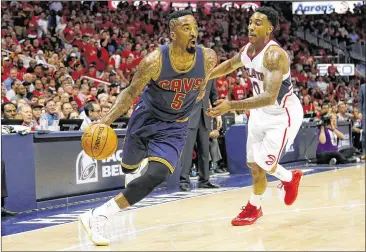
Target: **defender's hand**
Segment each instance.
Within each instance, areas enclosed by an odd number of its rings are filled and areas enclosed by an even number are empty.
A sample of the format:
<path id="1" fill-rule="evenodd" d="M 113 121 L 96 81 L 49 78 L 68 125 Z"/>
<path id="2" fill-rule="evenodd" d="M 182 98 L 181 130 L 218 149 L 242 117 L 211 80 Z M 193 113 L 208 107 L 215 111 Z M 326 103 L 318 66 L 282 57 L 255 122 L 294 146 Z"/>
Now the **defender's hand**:
<path id="1" fill-rule="evenodd" d="M 215 117 L 222 115 L 226 113 L 230 110 L 230 104 L 228 100 L 221 100 L 223 99 L 219 100 L 214 103 L 215 107 L 211 108 L 208 108 L 207 112 L 206 113 L 208 116 Z"/>

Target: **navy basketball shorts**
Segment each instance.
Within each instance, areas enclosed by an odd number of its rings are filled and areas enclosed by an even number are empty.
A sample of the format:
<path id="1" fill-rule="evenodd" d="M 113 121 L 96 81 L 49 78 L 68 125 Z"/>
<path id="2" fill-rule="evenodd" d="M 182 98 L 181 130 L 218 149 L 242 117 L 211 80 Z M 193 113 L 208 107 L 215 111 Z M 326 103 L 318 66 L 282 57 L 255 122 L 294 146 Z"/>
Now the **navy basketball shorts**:
<path id="1" fill-rule="evenodd" d="M 131 169 L 137 169 L 143 159 L 148 158 L 149 161 L 155 161 L 160 162 L 167 166 L 172 174 L 175 168 L 178 163 L 181 153 L 184 147 L 187 136 L 188 126 L 188 121 L 182 122 L 169 122 L 160 120 L 154 117 L 147 109 L 143 102 L 139 102 L 136 107 L 130 118 L 124 143 L 121 163 L 124 168 Z"/>

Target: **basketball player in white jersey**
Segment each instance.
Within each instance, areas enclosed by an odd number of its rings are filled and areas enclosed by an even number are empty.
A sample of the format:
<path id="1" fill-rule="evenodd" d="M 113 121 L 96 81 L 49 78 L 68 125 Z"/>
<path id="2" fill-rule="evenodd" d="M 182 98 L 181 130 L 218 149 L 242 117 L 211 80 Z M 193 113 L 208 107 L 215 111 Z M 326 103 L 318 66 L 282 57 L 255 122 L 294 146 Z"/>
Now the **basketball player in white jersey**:
<path id="1" fill-rule="evenodd" d="M 232 225 L 237 226 L 254 224 L 262 215 L 261 200 L 267 186 L 266 172 L 280 179 L 285 191 L 284 203 L 288 205 L 293 204 L 297 197 L 299 184 L 303 175 L 300 170 L 289 171 L 277 163 L 285 146 L 290 147 L 301 125 L 303 117 L 303 111 L 300 101 L 293 92 L 290 73 L 290 61 L 286 52 L 274 41 L 270 39 L 271 34 L 278 24 L 278 14 L 274 9 L 267 7 L 259 7 L 251 17 L 249 23 L 249 43 L 235 56 L 216 67 L 210 74 L 210 79 L 216 78 L 226 75 L 240 67 L 244 68 L 252 83 L 253 97 L 244 100 L 236 101 L 218 100 L 214 108 L 208 109 L 207 114 L 213 117 L 221 115 L 231 110 L 250 110 L 250 117 L 248 125 L 247 154 L 247 165 L 251 168 L 253 180 L 253 191 L 249 201 L 240 214 L 232 220 Z"/>

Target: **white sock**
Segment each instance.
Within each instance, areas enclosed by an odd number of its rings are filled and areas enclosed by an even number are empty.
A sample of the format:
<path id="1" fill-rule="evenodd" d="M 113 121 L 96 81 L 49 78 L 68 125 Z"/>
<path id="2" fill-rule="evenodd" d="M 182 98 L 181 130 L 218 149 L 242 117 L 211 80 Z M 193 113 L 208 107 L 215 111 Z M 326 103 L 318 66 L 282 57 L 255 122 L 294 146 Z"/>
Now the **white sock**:
<path id="1" fill-rule="evenodd" d="M 263 198 L 263 194 L 261 195 L 255 195 L 252 191 L 251 195 L 250 200 L 249 199 L 250 204 L 257 207 L 258 210 L 261 206 L 261 201 Z"/>
<path id="2" fill-rule="evenodd" d="M 275 172 L 271 174 L 282 181 L 289 182 L 292 180 L 292 172 L 289 172 L 291 171 L 285 169 L 284 167 L 279 164 L 277 164 L 277 167 Z"/>
<path id="3" fill-rule="evenodd" d="M 93 214 L 95 216 L 102 215 L 107 217 L 108 218 L 114 215 L 120 211 L 121 211 L 120 207 L 119 207 L 113 197 L 112 199 L 111 199 L 102 205 L 94 209 Z"/>

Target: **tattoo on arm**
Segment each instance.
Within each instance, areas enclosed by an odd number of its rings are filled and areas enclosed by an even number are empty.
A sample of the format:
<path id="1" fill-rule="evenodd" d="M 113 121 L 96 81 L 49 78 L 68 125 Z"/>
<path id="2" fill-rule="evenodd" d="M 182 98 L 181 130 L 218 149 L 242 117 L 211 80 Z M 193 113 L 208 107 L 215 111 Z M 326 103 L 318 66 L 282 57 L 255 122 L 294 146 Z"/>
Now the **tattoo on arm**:
<path id="1" fill-rule="evenodd" d="M 241 54 L 242 52 L 241 51 L 235 55 L 231 60 L 230 58 L 230 64 L 232 71 L 236 70 L 238 68 L 243 66 L 243 64 L 241 60 Z"/>
<path id="2" fill-rule="evenodd" d="M 208 78 L 210 73 L 217 63 L 217 56 L 215 51 L 211 49 L 205 48 L 203 48 L 204 56 L 204 66 L 205 74 L 206 78 L 203 84 L 200 88 L 200 92 L 197 98 L 197 101 L 203 99 L 205 92 L 206 86 L 209 79 Z"/>
<path id="3" fill-rule="evenodd" d="M 146 56 L 142 61 L 141 61 L 133 78 L 130 85 L 119 94 L 115 103 L 108 114 L 101 120 L 109 125 L 119 117 L 128 111 L 130 107 L 134 101 L 140 94 L 151 79 L 156 79 L 160 75 L 161 65 L 161 54 L 159 49 Z"/>
<path id="4" fill-rule="evenodd" d="M 263 85 L 265 88 L 264 93 L 262 93 L 257 96 L 253 97 L 240 101 L 233 101 L 230 105 L 232 110 L 238 110 L 253 109 L 273 105 L 276 101 L 282 82 L 283 74 L 282 67 L 287 60 L 284 56 L 282 51 L 279 51 L 282 49 L 269 48 L 265 54 L 264 59 L 264 65 L 265 69 L 264 76 Z"/>
<path id="5" fill-rule="evenodd" d="M 215 79 L 228 74 L 232 72 L 238 68 L 243 66 L 243 64 L 241 61 L 241 52 L 240 52 L 237 54 L 232 58 L 228 60 L 227 60 L 214 68 L 210 73 L 208 77 L 210 79 Z"/>

